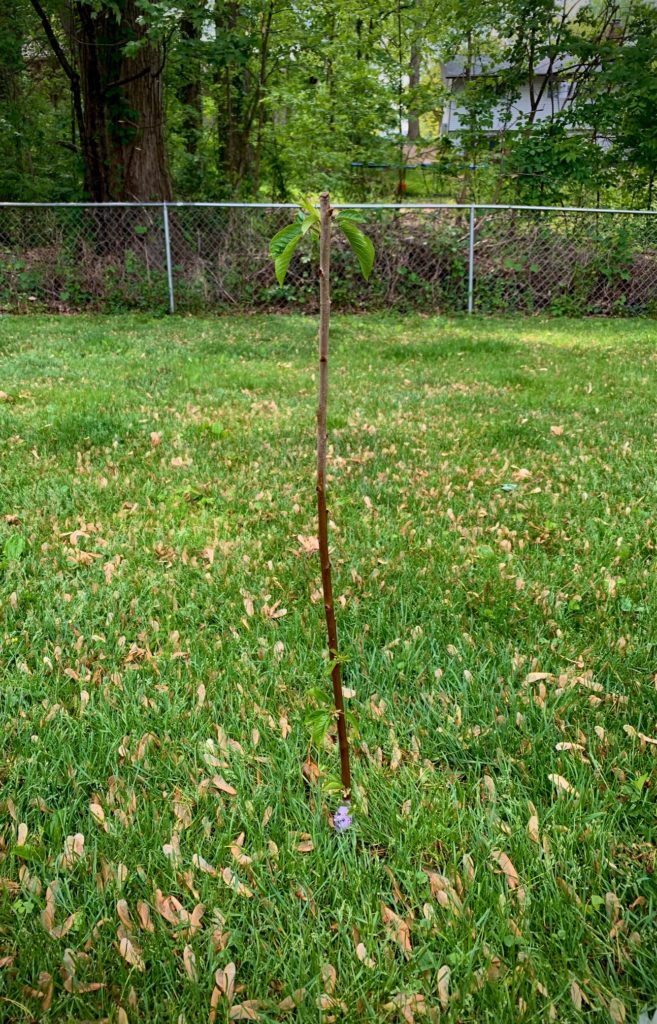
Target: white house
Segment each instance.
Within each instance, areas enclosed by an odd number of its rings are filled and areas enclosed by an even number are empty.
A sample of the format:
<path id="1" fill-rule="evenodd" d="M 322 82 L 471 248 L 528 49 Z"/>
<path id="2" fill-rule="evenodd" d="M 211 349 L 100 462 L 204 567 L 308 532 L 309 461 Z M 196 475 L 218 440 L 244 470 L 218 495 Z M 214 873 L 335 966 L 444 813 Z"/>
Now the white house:
<path id="1" fill-rule="evenodd" d="M 481 77 L 493 78 L 508 66 L 477 58 L 468 69 L 465 59 L 458 58 L 444 63 L 441 68 L 442 79 L 450 95 L 444 107 L 440 130 L 441 135 L 458 136 L 467 126 L 466 120 L 467 112 L 463 104 L 463 93 L 468 80 Z M 533 81 L 534 96 L 541 96 L 534 117 L 535 122 L 546 120 L 565 108 L 569 104 L 571 84 L 567 76 L 569 58 L 559 58 L 552 62 L 547 57 L 536 65 Z M 493 111 L 493 121 L 488 131 L 492 137 L 519 126 L 532 111 L 531 90 L 529 81 L 520 86 L 515 96 L 500 101 Z"/>

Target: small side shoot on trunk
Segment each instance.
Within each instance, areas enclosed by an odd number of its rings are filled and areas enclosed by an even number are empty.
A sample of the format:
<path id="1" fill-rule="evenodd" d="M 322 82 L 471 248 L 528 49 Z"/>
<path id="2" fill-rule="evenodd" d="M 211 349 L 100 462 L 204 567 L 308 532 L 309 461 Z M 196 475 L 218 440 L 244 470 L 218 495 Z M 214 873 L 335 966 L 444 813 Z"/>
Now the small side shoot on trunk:
<path id="1" fill-rule="evenodd" d="M 310 201 L 303 201 L 295 221 L 278 232 L 269 243 L 278 283 L 282 286 L 292 257 L 299 244 L 308 233 L 319 237 L 319 278 L 320 300 L 319 351 L 319 393 L 317 417 L 317 484 L 318 540 L 333 696 L 333 709 L 322 690 L 314 689 L 311 694 L 320 702 L 320 708 L 309 716 L 313 739 L 319 745 L 334 721 L 337 727 L 343 797 L 347 803 L 334 816 L 335 829 L 342 832 L 351 825 L 348 802 L 351 790 L 350 755 L 342 683 L 342 677 L 333 594 L 328 532 L 328 511 L 326 497 L 327 425 L 329 370 L 330 294 L 330 268 L 333 222 L 341 229 L 357 260 L 363 276 L 368 279 L 373 266 L 375 254 L 372 242 L 357 226 L 362 217 L 355 211 L 343 210 L 337 214 L 331 209 L 329 194 L 324 192 L 320 198 L 319 212 Z"/>

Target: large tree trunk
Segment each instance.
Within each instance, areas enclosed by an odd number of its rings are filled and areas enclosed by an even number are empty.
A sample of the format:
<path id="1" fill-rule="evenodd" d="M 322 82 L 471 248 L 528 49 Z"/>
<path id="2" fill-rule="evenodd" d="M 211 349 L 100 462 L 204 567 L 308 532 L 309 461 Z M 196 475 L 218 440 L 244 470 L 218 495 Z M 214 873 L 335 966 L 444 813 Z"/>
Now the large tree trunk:
<path id="1" fill-rule="evenodd" d="M 112 8 L 104 9 L 93 17 L 91 8 L 84 2 L 75 2 L 78 25 L 78 55 L 84 116 L 86 189 L 95 201 L 170 199 L 171 191 L 164 136 L 163 61 L 159 47 L 144 41 L 144 28 L 138 22 L 139 9 L 135 0 L 122 0 L 120 20 Z M 133 56 L 125 56 L 124 47 L 132 41 L 140 44 Z"/>
<path id="2" fill-rule="evenodd" d="M 72 52 L 66 52 L 47 10 L 49 5 L 41 0 L 31 0 L 52 49 L 69 80 L 84 163 L 85 190 L 93 201 L 124 200 L 162 200 L 172 197 L 164 137 L 163 55 L 159 46 L 146 39 L 146 28 L 139 23 L 140 7 L 137 0 L 119 0 L 93 8 L 84 0 L 75 0 L 67 10 Z M 125 48 L 130 43 L 139 45 L 131 56 L 126 55 Z"/>
<path id="3" fill-rule="evenodd" d="M 125 74 L 136 76 L 125 86 L 124 99 L 127 107 L 125 123 L 120 128 L 127 129 L 128 135 L 118 139 L 113 135 L 114 151 L 122 158 L 123 172 L 122 193 L 126 198 L 167 200 L 171 198 L 171 185 L 168 169 L 164 124 L 165 119 L 162 71 L 163 58 L 160 50 L 148 45 L 139 51 L 133 60 L 124 62 Z"/>

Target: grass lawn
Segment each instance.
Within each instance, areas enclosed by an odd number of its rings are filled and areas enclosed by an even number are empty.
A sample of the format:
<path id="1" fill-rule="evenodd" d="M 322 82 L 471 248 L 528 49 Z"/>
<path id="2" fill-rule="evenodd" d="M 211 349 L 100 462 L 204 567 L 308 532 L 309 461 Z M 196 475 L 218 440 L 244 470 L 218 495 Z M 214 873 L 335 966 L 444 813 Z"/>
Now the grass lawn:
<path id="1" fill-rule="evenodd" d="M 345 684 L 361 735 L 354 742 L 355 826 L 341 837 L 329 826 L 339 757 L 331 742 L 316 750 L 305 723 L 310 688 L 328 684 L 318 558 L 307 550 L 314 531 L 315 321 L 302 318 L 163 319 L 128 317 L 0 319 L 0 642 L 2 729 L 0 760 L 0 1020 L 149 1022 L 264 1021 L 633 1021 L 657 1004 L 657 746 L 657 323 L 337 317 L 333 334 L 329 501 Z"/>

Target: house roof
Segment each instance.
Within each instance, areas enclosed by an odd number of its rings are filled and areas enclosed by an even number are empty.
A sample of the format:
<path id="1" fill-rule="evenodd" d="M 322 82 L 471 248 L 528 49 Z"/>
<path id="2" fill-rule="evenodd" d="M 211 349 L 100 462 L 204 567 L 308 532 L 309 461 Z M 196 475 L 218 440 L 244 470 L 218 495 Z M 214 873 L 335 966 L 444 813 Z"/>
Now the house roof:
<path id="1" fill-rule="evenodd" d="M 469 71 L 470 77 L 477 77 L 485 75 L 494 75 L 510 68 L 510 63 L 505 61 L 496 62 L 487 57 L 473 59 Z M 456 79 L 468 77 L 466 57 L 458 57 L 442 64 L 442 74 L 445 79 Z M 569 66 L 572 59 L 567 54 L 556 58 L 552 63 L 552 72 L 558 72 Z M 550 58 L 546 57 L 537 63 L 534 70 L 536 75 L 545 75 L 550 67 Z"/>

